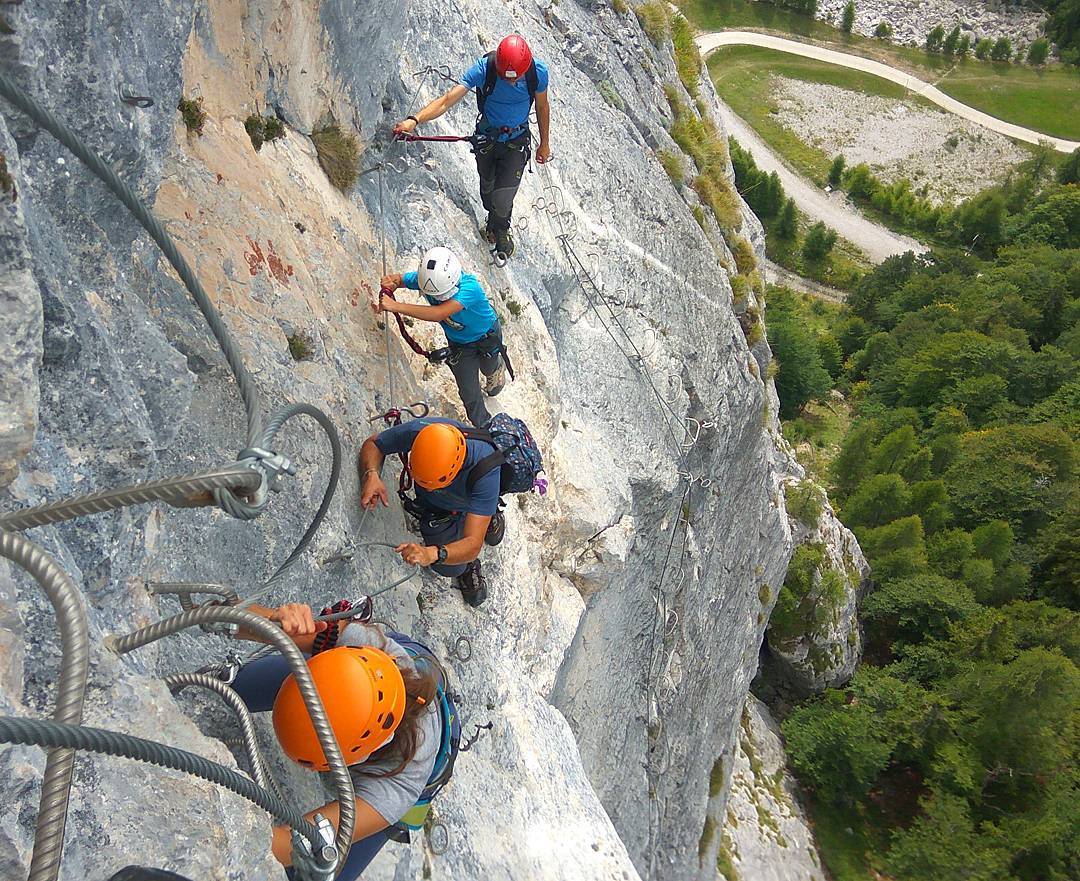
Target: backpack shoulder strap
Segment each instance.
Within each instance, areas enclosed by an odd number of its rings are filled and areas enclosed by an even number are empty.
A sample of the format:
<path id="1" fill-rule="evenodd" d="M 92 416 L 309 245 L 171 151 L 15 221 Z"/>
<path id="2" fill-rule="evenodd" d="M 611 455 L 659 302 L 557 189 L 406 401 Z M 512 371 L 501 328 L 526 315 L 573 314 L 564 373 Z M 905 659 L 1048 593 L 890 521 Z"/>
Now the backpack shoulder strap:
<path id="1" fill-rule="evenodd" d="M 470 471 L 466 484 L 467 491 L 471 493 L 477 482 L 489 473 L 505 463 L 505 454 L 500 450 L 496 449 L 495 451 L 482 459 L 474 465 Z"/>
<path id="2" fill-rule="evenodd" d="M 534 60 L 531 64 L 525 75 L 529 94 L 530 106 L 535 100 L 535 96 L 538 89 L 538 73 Z"/>
<path id="3" fill-rule="evenodd" d="M 477 104 L 479 113 L 483 115 L 485 100 L 493 91 L 497 82 L 497 71 L 495 59 L 496 51 L 491 51 L 486 56 L 485 80 L 481 89 L 477 91 Z"/>

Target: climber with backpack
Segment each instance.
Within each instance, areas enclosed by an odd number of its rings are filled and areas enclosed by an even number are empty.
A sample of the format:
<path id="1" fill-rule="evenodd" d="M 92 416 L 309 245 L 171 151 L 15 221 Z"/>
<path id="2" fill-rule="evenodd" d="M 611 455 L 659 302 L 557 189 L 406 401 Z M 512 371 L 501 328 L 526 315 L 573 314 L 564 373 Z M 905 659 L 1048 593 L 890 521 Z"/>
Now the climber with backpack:
<path id="1" fill-rule="evenodd" d="M 389 312 L 422 320 L 439 322 L 446 336 L 449 347 L 425 354 L 432 363 L 447 363 L 454 375 L 468 420 L 477 427 L 485 427 L 491 418 L 483 396 L 495 397 L 503 390 L 507 368 L 512 379 L 513 373 L 503 340 L 500 322 L 479 281 L 474 275 L 463 273 L 459 258 L 447 248 L 437 247 L 426 251 L 415 272 L 388 274 L 382 278 L 379 300 L 374 306 L 376 312 Z M 393 292 L 402 287 L 419 291 L 427 301 L 427 306 L 396 301 Z M 403 325 L 399 325 L 404 336 L 415 346 Z M 482 390 L 479 377 L 485 376 Z"/>
<path id="2" fill-rule="evenodd" d="M 483 205 L 487 212 L 485 237 L 494 247 L 494 252 L 504 258 L 512 256 L 515 248 L 511 228 L 513 202 L 531 154 L 530 112 L 535 102 L 539 132 L 536 161 L 542 164 L 551 158 L 549 131 L 550 108 L 547 92 L 549 76 L 547 66 L 534 58 L 524 36 L 513 34 L 503 39 L 496 50 L 480 58 L 465 72 L 461 82 L 417 112 L 396 124 L 395 135 L 408 135 L 420 124 L 440 117 L 459 102 L 471 88 L 477 93 L 478 116 L 473 141 Z"/>
<path id="3" fill-rule="evenodd" d="M 395 548 L 406 563 L 429 568 L 450 579 L 467 604 L 478 608 L 487 598 L 487 587 L 478 557 L 484 544 L 495 546 L 503 540 L 506 524 L 500 508 L 502 494 L 528 492 L 535 487 L 546 491 L 546 481 L 537 478 L 543 467 L 542 456 L 525 422 L 499 412 L 482 430 L 440 416 L 412 419 L 373 435 L 364 442 L 359 455 L 361 507 L 370 510 L 380 502 L 386 507 L 390 500 L 380 472 L 386 457 L 398 453 L 404 465 L 398 493 L 405 513 L 416 520 L 424 544 L 402 543 Z M 409 483 L 414 484 L 415 497 L 408 496 Z"/>
<path id="4" fill-rule="evenodd" d="M 370 602 L 357 617 L 328 622 L 316 621 L 309 605 L 289 604 L 273 609 L 251 605 L 248 610 L 276 622 L 309 658 L 308 666 L 353 781 L 356 807 L 353 844 L 337 876 L 337 881 L 355 881 L 388 840 L 409 842 L 409 831 L 422 828 L 432 799 L 450 779 L 460 742 L 460 723 L 443 668 L 429 648 L 405 635 L 370 624 Z M 273 726 L 282 750 L 295 762 L 312 770 L 326 771 L 330 769 L 288 662 L 278 653 L 252 661 L 240 669 L 231 685 L 252 712 L 272 711 Z M 286 825 L 273 828 L 273 856 L 287 868 L 293 865 L 292 832 Z M 335 801 L 306 814 L 311 823 L 317 813 L 336 827 L 340 811 Z M 323 611 L 350 611 L 347 600 Z M 239 636 L 264 642 L 263 638 L 241 630 Z"/>

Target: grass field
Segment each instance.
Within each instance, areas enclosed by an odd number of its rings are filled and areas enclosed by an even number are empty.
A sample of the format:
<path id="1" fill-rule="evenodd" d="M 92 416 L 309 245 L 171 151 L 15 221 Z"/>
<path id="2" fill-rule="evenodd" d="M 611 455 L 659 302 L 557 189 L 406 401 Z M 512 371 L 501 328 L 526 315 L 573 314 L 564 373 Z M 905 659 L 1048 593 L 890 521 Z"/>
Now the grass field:
<path id="1" fill-rule="evenodd" d="M 678 4 L 689 20 L 700 30 L 743 29 L 763 30 L 824 44 L 831 48 L 868 57 L 912 73 L 933 83 L 945 93 L 971 106 L 1004 120 L 1058 137 L 1080 139 L 1080 69 L 1058 65 L 1038 69 L 1027 66 L 981 62 L 973 58 L 960 61 L 929 54 L 918 48 L 897 45 L 856 35 L 849 35 L 826 23 L 795 12 L 752 0 L 682 0 Z"/>

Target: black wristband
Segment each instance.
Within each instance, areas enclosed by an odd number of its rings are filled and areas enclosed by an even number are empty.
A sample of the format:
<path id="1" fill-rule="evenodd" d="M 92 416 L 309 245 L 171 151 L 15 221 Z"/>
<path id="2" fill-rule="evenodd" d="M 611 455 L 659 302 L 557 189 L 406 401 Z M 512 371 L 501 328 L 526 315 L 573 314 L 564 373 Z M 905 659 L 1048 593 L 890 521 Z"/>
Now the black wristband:
<path id="1" fill-rule="evenodd" d="M 419 126 L 420 122 L 414 115 L 410 115 L 406 117 L 406 119 L 410 119 L 413 120 Z"/>
<path id="2" fill-rule="evenodd" d="M 445 545 L 437 545 L 437 564 L 445 563 L 448 555 L 448 551 Z"/>

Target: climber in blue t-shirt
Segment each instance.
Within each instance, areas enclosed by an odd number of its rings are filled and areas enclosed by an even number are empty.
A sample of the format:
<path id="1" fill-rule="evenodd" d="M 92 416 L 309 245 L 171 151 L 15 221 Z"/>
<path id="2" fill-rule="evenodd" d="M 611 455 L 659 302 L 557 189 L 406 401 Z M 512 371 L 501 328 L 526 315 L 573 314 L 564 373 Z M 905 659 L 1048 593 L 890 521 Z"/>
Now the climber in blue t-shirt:
<path id="1" fill-rule="evenodd" d="M 510 257 L 515 245 L 510 231 L 513 203 L 522 175 L 531 155 L 529 115 L 535 100 L 540 140 L 535 155 L 538 163 L 546 163 L 551 157 L 549 135 L 548 68 L 542 61 L 534 61 L 530 48 L 522 36 L 514 33 L 501 41 L 497 50 L 477 60 L 464 74 L 463 81 L 394 127 L 395 133 L 410 133 L 418 124 L 438 118 L 459 102 L 470 89 L 476 91 L 479 112 L 474 149 L 480 181 L 481 198 L 487 213 L 485 236 L 499 255 Z"/>
<path id="2" fill-rule="evenodd" d="M 454 375 L 468 420 L 481 429 L 492 419 L 484 400 L 484 393 L 494 398 L 504 388 L 506 352 L 499 320 L 477 278 L 463 271 L 457 256 L 447 248 L 435 247 L 424 253 L 416 272 L 388 274 L 381 279 L 381 287 L 391 293 L 402 287 L 419 291 L 429 305 L 417 305 L 398 301 L 389 297 L 380 297 L 378 311 L 391 312 L 426 321 L 440 322 L 449 344 L 448 363 Z M 481 391 L 479 374 L 484 374 L 484 387 Z"/>

